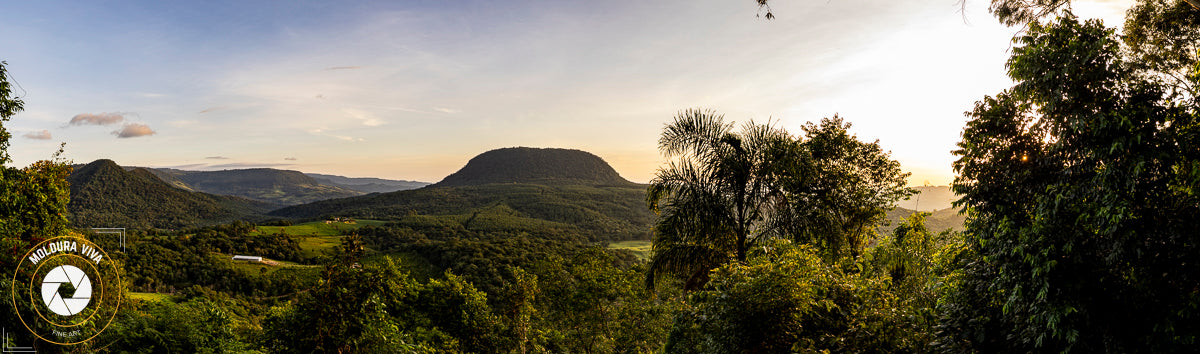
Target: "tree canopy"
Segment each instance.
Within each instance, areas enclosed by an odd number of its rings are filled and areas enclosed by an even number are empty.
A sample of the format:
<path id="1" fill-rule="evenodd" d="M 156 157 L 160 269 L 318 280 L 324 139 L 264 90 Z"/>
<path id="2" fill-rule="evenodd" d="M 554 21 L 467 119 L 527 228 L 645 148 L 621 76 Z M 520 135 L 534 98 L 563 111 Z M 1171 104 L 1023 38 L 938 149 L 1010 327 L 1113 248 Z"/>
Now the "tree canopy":
<path id="1" fill-rule="evenodd" d="M 1008 62 L 1009 74 L 1018 84 L 1006 91 L 977 102 L 959 145 L 954 191 L 963 197 L 957 204 L 968 211 L 968 245 L 977 258 L 967 267 L 963 284 L 948 302 L 946 331 L 973 348 L 1009 348 L 1013 351 L 1072 350 L 1118 352 L 1139 348 L 1157 351 L 1179 351 L 1195 343 L 1197 317 L 1187 310 L 1200 304 L 1200 294 L 1193 285 L 1200 279 L 1200 252 L 1197 248 L 1200 207 L 1200 144 L 1196 101 L 1172 99 L 1176 94 L 1150 71 L 1158 67 L 1137 64 L 1136 55 L 1122 50 L 1120 39 L 1097 20 L 1082 22 L 1069 14 L 1054 21 L 1033 23 Z"/>
<path id="2" fill-rule="evenodd" d="M 874 229 L 895 201 L 911 194 L 912 190 L 904 187 L 907 175 L 876 143 L 864 143 L 848 133 L 849 125 L 836 116 L 803 126 L 804 136 L 794 137 L 784 130 L 767 124 L 745 123 L 739 133 L 720 115 L 712 111 L 690 109 L 679 113 L 664 130 L 659 145 L 665 156 L 676 159 L 658 171 L 648 190 L 647 197 L 650 208 L 661 216 L 656 223 L 647 283 L 652 286 L 657 278 L 669 274 L 684 276 L 690 289 L 705 283 L 708 271 L 727 262 L 746 262 L 748 249 L 769 238 L 782 238 L 813 245 L 827 261 L 833 262 L 845 257 L 856 257 L 874 235 Z"/>

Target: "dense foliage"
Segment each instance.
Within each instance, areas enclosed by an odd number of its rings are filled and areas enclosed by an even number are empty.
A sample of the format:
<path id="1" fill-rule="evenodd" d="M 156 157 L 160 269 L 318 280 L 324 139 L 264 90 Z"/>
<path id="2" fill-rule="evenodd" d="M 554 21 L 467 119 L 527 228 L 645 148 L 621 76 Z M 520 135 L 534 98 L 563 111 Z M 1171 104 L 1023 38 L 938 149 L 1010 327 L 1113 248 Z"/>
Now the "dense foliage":
<path id="1" fill-rule="evenodd" d="M 947 303 L 944 331 L 966 349 L 1014 351 L 1188 351 L 1197 341 L 1200 292 L 1195 286 L 1200 277 L 1199 220 L 1200 152 L 1197 118 L 1200 106 L 1184 86 L 1165 85 L 1172 74 L 1153 71 L 1163 68 L 1179 68 L 1176 57 L 1165 57 L 1162 63 L 1147 65 L 1144 49 L 1126 55 L 1116 34 L 1093 19 L 1082 23 L 1069 15 L 1050 22 L 1032 24 L 1008 63 L 1010 75 L 1017 83 L 1013 88 L 977 103 L 959 146 L 955 187 L 970 215 L 967 226 L 970 251 L 974 255 L 960 286 Z M 1189 86 L 1194 87 L 1197 77 L 1192 70 Z"/>
<path id="2" fill-rule="evenodd" d="M 793 137 L 784 130 L 751 122 L 744 125 L 741 132 L 733 132 L 733 124 L 725 123 L 722 116 L 710 111 L 686 110 L 664 129 L 659 145 L 665 156 L 677 159 L 658 171 L 649 188 L 647 198 L 650 208 L 661 215 L 656 224 L 648 285 L 652 287 L 656 279 L 669 275 L 684 277 L 690 290 L 703 285 L 710 270 L 729 262 L 746 262 L 748 250 L 770 238 L 782 238 L 813 245 L 828 262 L 836 262 L 845 257 L 855 258 L 873 237 L 876 228 L 896 200 L 914 193 L 904 186 L 907 174 L 900 171 L 899 165 L 875 143 L 864 143 L 848 133 L 849 124 L 836 117 L 804 126 L 804 137 Z"/>

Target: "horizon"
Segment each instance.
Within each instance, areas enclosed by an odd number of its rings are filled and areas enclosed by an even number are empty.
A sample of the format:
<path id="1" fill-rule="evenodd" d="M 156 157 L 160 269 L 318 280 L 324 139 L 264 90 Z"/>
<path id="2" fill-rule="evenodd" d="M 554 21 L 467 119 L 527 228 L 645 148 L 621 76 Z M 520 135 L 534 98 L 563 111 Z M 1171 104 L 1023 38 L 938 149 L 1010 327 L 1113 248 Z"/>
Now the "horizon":
<path id="1" fill-rule="evenodd" d="M 1015 30 L 1000 25 L 986 10 L 987 2 L 968 0 L 962 13 L 958 4 L 883 0 L 772 3 L 775 20 L 758 19 L 759 8 L 751 1 L 677 1 L 652 4 L 630 1 L 597 3 L 523 2 L 306 4 L 285 8 L 235 2 L 194 4 L 135 2 L 115 4 L 69 3 L 20 3 L 11 10 L 23 15 L 0 24 L 0 32 L 21 35 L 0 37 L 0 47 L 13 49 L 3 57 L 27 109 L 10 122 L 13 161 L 18 167 L 47 158 L 66 141 L 66 158 L 78 162 L 107 158 L 131 166 L 209 169 L 278 168 L 305 172 L 434 183 L 457 170 L 478 153 L 511 145 L 581 149 L 602 157 L 625 179 L 645 184 L 664 161 L 656 146 L 661 129 L 680 109 L 712 108 L 734 122 L 771 122 L 797 135 L 804 123 L 837 114 L 854 125 L 850 131 L 866 142 L 877 140 L 911 174 L 909 185 L 950 185 L 952 153 L 973 102 L 1012 86 L 1004 69 Z M 1079 17 L 1099 17 L 1118 28 L 1131 0 L 1078 2 L 1073 7 Z"/>

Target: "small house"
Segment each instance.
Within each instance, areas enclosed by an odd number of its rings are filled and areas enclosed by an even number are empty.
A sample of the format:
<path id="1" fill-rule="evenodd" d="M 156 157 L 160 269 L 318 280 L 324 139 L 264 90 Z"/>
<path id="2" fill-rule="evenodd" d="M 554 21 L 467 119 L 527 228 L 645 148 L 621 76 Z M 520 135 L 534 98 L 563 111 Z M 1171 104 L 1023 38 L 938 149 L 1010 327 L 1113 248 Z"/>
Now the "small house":
<path id="1" fill-rule="evenodd" d="M 233 255 L 232 260 L 237 261 L 243 261 L 262 262 L 263 258 L 264 257 L 258 256 Z"/>

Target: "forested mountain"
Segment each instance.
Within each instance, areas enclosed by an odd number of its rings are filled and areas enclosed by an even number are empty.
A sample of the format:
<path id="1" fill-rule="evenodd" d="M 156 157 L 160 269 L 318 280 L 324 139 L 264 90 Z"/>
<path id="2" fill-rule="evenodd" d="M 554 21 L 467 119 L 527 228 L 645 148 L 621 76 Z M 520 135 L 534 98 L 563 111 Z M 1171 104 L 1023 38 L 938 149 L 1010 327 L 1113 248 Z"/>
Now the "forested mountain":
<path id="1" fill-rule="evenodd" d="M 604 161 L 592 154 L 576 150 L 553 149 L 512 148 L 489 151 L 474 158 L 463 168 L 437 184 L 421 189 L 322 201 L 285 208 L 272 212 L 273 216 L 293 218 L 310 218 L 338 216 L 373 219 L 397 219 L 412 215 L 476 215 L 481 209 L 504 206 L 515 211 L 517 217 L 538 219 L 577 226 L 599 240 L 648 239 L 653 215 L 646 207 L 644 186 L 624 180 Z"/>
<path id="2" fill-rule="evenodd" d="M 473 158 L 460 170 L 448 176 L 434 186 L 442 187 L 491 184 L 492 183 L 524 183 L 554 185 L 599 185 L 632 186 L 633 184 L 622 177 L 600 157 L 584 151 L 568 149 L 515 147 L 492 150 L 481 154 Z"/>
<path id="3" fill-rule="evenodd" d="M 77 166 L 67 179 L 70 185 L 71 197 L 68 207 L 72 224 L 79 227 L 176 228 L 241 220 L 256 220 L 260 214 L 272 209 L 272 204 L 238 197 L 222 196 L 182 190 L 158 178 L 150 171 L 140 168 L 127 171 L 110 160 L 103 159 L 81 166 Z"/>
<path id="4" fill-rule="evenodd" d="M 164 181 L 173 186 L 187 190 L 223 195 L 237 196 L 280 205 L 296 205 L 320 200 L 360 195 L 366 192 L 345 188 L 335 185 L 323 184 L 312 177 L 297 171 L 260 168 L 216 171 L 191 171 L 172 169 L 147 169 Z"/>
<path id="5" fill-rule="evenodd" d="M 383 193 L 420 188 L 429 185 L 429 183 L 423 182 L 403 180 L 392 180 L 376 178 L 360 178 L 332 175 L 312 173 L 304 173 L 323 185 L 334 186 L 365 193 Z"/>

